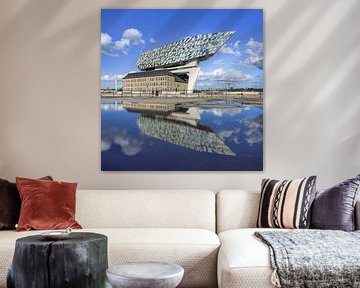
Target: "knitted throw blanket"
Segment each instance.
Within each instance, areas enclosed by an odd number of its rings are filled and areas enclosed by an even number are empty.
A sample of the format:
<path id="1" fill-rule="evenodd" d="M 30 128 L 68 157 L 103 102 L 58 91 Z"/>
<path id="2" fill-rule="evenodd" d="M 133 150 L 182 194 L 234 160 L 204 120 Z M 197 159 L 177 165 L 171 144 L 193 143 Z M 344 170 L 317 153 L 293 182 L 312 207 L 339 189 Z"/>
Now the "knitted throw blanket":
<path id="1" fill-rule="evenodd" d="M 270 249 L 271 265 L 274 272 L 271 279 L 273 284 L 277 287 L 289 288 L 306 287 L 310 288 L 335 287 L 360 287 L 360 231 L 348 232 L 324 230 L 287 230 L 285 231 L 269 231 L 255 232 L 255 236 L 261 239 Z"/>

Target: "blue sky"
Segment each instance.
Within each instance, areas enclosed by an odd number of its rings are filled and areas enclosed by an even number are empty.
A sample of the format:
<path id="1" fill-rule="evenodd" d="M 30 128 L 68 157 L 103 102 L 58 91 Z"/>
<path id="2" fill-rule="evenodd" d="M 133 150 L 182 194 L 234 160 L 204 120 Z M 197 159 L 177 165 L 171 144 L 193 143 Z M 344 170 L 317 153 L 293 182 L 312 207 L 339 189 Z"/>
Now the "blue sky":
<path id="1" fill-rule="evenodd" d="M 224 88 L 229 82 L 232 87 L 263 87 L 263 13 L 261 9 L 125 9 L 102 9 L 101 17 L 101 88 L 114 87 L 113 81 L 114 77 L 121 78 L 129 72 L 140 71 L 136 66 L 136 62 L 142 52 L 151 49 L 194 35 L 233 30 L 237 33 L 211 58 L 200 63 L 201 70 L 195 87 L 200 89 L 217 88 Z"/>

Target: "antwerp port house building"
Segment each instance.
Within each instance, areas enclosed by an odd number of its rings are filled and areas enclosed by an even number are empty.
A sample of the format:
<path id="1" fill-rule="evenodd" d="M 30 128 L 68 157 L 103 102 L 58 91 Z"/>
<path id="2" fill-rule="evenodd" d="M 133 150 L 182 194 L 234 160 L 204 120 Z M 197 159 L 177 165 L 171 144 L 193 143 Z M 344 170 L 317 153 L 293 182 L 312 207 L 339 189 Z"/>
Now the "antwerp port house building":
<path id="1" fill-rule="evenodd" d="M 157 95 L 169 93 L 192 93 L 194 89 L 196 81 L 200 71 L 199 63 L 210 58 L 228 41 L 235 31 L 227 31 L 193 36 L 185 38 L 179 41 L 164 45 L 158 48 L 146 51 L 141 54 L 137 62 L 137 66 L 141 72 L 129 73 L 123 79 L 123 95 L 137 95 L 141 94 L 148 95 Z"/>
<path id="2" fill-rule="evenodd" d="M 164 92 L 174 92 L 172 91 L 183 93 L 187 91 L 188 81 L 185 77 L 181 78 L 181 77 L 173 73 L 168 70 L 155 70 L 151 71 L 148 71 L 132 73 L 127 74 L 123 79 L 123 93 L 129 95 L 135 94 L 154 95 L 156 96 L 161 94 Z"/>

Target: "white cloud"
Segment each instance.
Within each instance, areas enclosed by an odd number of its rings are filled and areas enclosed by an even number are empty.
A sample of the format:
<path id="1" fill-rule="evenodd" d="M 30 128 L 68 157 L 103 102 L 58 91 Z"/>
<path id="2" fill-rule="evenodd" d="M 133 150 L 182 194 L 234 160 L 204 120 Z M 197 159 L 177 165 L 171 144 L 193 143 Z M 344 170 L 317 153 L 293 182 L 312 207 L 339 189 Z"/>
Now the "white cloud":
<path id="1" fill-rule="evenodd" d="M 220 48 L 219 52 L 224 54 L 235 55 L 240 56 L 241 54 L 241 52 L 237 50 L 232 47 L 224 45 L 224 46 Z"/>
<path id="2" fill-rule="evenodd" d="M 225 115 L 234 116 L 241 113 L 242 109 L 243 108 L 214 108 L 210 109 L 205 110 L 215 116 L 219 117 L 223 117 Z"/>
<path id="3" fill-rule="evenodd" d="M 241 43 L 241 42 L 242 41 L 238 40 L 232 45 L 236 48 L 240 48 L 239 47 Z"/>
<path id="4" fill-rule="evenodd" d="M 123 39 L 128 39 L 131 43 L 133 45 L 138 45 L 145 44 L 145 42 L 142 38 L 142 32 L 137 29 L 133 28 L 129 28 L 124 31 L 122 35 Z"/>
<path id="5" fill-rule="evenodd" d="M 122 134 L 115 136 L 113 142 L 121 147 L 123 153 L 128 156 L 134 156 L 141 152 L 142 148 L 142 142 L 134 138 L 131 138 L 127 135 L 120 135 Z"/>
<path id="6" fill-rule="evenodd" d="M 111 43 L 112 41 L 112 37 L 107 33 L 101 33 L 101 45 L 107 45 Z"/>
<path id="7" fill-rule="evenodd" d="M 223 139 L 229 138 L 237 135 L 240 131 L 239 127 L 234 129 L 230 130 L 221 130 L 216 134 L 218 135 Z"/>
<path id="8" fill-rule="evenodd" d="M 221 138 L 228 141 L 233 141 L 236 145 L 240 144 L 243 137 L 242 137 L 240 128 L 234 128 L 236 129 L 228 130 L 222 130 L 217 133 Z"/>
<path id="9" fill-rule="evenodd" d="M 121 51 L 118 49 L 113 41 L 111 36 L 107 33 L 101 33 L 101 52 L 104 54 L 111 56 L 119 56 Z"/>
<path id="10" fill-rule="evenodd" d="M 151 43 L 156 43 L 156 40 L 154 38 L 150 38 L 149 41 Z"/>
<path id="11" fill-rule="evenodd" d="M 101 147 L 102 151 L 106 151 L 110 149 L 113 145 L 117 145 L 120 146 L 123 153 L 128 156 L 134 156 L 140 153 L 142 149 L 143 143 L 141 140 L 135 138 L 128 135 L 128 133 L 126 129 L 120 129 L 114 128 L 116 129 L 111 129 L 107 131 L 104 131 L 102 135 Z"/>
<path id="12" fill-rule="evenodd" d="M 101 141 L 101 151 L 106 151 L 110 149 L 111 147 L 111 143 L 107 141 Z"/>
<path id="13" fill-rule="evenodd" d="M 217 135 L 221 137 L 223 140 L 232 136 L 234 132 L 232 131 L 234 130 L 222 130 L 218 132 Z"/>
<path id="14" fill-rule="evenodd" d="M 245 127 L 243 133 L 245 137 L 246 142 L 251 146 L 254 144 L 258 143 L 263 141 L 263 120 L 262 115 L 254 118 L 248 118 L 244 119 L 239 123 L 243 123 Z"/>
<path id="15" fill-rule="evenodd" d="M 121 39 L 115 42 L 115 47 L 120 50 L 124 50 L 123 49 L 130 46 L 130 41 L 129 39 L 121 38 Z"/>
<path id="16" fill-rule="evenodd" d="M 113 74 L 111 75 L 107 74 L 103 74 L 105 75 L 101 75 L 101 80 L 104 81 L 114 81 L 115 79 L 115 78 L 119 80 L 121 80 L 124 76 L 125 78 L 125 74 Z"/>
<path id="17" fill-rule="evenodd" d="M 220 65 L 224 63 L 224 59 L 218 59 L 213 62 L 215 65 Z"/>
<path id="18" fill-rule="evenodd" d="M 262 52 L 263 46 L 264 45 L 260 42 L 255 41 L 253 38 L 249 38 L 251 39 L 247 42 L 246 46 L 254 49 L 260 49 Z"/>
<path id="19" fill-rule="evenodd" d="M 128 29 L 124 30 L 122 34 L 122 38 L 115 41 L 108 33 L 101 33 L 101 49 L 102 53 L 111 56 L 115 57 L 119 56 L 123 54 L 127 55 L 131 46 L 141 45 L 146 43 L 142 38 L 142 32 L 137 29 L 133 28 Z"/>
<path id="20" fill-rule="evenodd" d="M 240 70 L 235 69 L 231 69 L 225 70 L 223 68 L 219 68 L 217 69 L 212 70 L 214 71 L 206 72 L 200 70 L 199 76 L 199 80 L 211 80 L 232 81 L 247 81 L 252 80 L 253 77 L 251 75 L 242 73 Z"/>
<path id="21" fill-rule="evenodd" d="M 101 106 L 101 110 L 108 111 L 123 111 L 126 109 L 124 108 L 123 108 L 122 104 L 120 104 L 116 102 L 114 103 L 102 103 Z M 102 144 L 103 146 L 103 143 Z"/>
<path id="22" fill-rule="evenodd" d="M 243 62 L 246 64 L 254 65 L 256 67 L 261 70 L 263 69 L 263 43 L 255 41 L 252 37 L 247 43 L 246 45 L 247 49 L 246 48 L 245 52 L 247 56 L 246 60 Z"/>

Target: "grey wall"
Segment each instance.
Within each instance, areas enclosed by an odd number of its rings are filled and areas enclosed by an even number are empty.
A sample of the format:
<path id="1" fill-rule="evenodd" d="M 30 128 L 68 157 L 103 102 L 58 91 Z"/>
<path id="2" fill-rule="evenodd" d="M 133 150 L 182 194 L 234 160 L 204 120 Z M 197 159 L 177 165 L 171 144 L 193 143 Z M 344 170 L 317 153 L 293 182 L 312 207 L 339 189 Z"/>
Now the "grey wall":
<path id="1" fill-rule="evenodd" d="M 263 177 L 287 178 L 300 177 L 312 174 L 318 175 L 318 186 L 323 187 L 360 172 L 360 0 L 288 0 L 166 1 L 166 7 L 180 8 L 193 7 L 222 8 L 264 8 L 265 20 L 265 129 L 265 172 L 209 173 L 106 173 L 100 171 L 100 101 L 99 97 L 100 73 L 100 8 L 132 8 L 165 7 L 162 0 L 104 1 L 61 0 L 57 1 L 39 0 L 19 1 L 1 1 L 0 8 L 0 177 L 12 179 L 16 176 L 38 177 L 47 174 L 53 175 L 56 179 L 79 182 L 81 188 L 207 188 L 215 190 L 230 188 L 258 188 Z"/>

